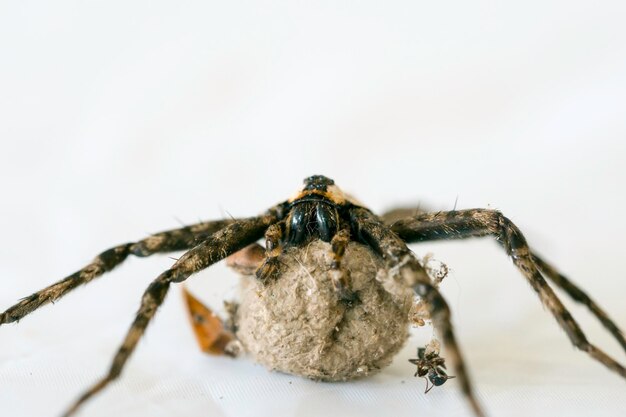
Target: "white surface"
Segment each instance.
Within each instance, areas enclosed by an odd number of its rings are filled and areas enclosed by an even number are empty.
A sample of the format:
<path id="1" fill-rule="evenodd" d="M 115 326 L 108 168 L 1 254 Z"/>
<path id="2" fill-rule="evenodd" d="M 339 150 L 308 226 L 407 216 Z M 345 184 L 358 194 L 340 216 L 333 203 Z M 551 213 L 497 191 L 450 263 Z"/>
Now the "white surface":
<path id="1" fill-rule="evenodd" d="M 104 248 L 200 218 L 252 215 L 290 195 L 306 175 L 324 173 L 378 211 L 397 203 L 421 202 L 442 209 L 475 207 L 497 207 L 519 224 L 533 246 L 591 293 L 622 327 L 626 326 L 624 259 L 625 234 L 626 34 L 624 2 L 414 2 L 184 2 L 4 2 L 0 3 L 0 177 L 2 181 L 0 268 L 0 309 L 77 269 Z M 207 357 L 197 352 L 175 287 L 117 384 L 84 408 L 83 416 L 248 416 L 377 415 L 393 409 L 395 415 L 468 416 L 468 410 L 454 381 L 423 396 L 424 381 L 415 379 L 407 360 L 430 333 L 418 331 L 391 367 L 374 378 L 342 384 L 325 384 L 268 372 L 248 361 Z M 575 350 L 501 251 L 491 241 L 419 244 L 418 253 L 432 252 L 454 270 L 442 287 L 453 309 L 456 327 L 480 400 L 492 416 L 619 416 L 626 407 L 625 382 Z M 162 256 L 130 260 L 118 270 L 14 325 L 0 326 L 0 416 L 55 416 L 104 371 L 132 319 L 144 287 L 173 261 Z M 215 306 L 235 288 L 234 276 L 220 265 L 191 279 L 188 286 Z M 581 307 L 572 308 L 592 339 L 624 363 L 626 355 Z"/>

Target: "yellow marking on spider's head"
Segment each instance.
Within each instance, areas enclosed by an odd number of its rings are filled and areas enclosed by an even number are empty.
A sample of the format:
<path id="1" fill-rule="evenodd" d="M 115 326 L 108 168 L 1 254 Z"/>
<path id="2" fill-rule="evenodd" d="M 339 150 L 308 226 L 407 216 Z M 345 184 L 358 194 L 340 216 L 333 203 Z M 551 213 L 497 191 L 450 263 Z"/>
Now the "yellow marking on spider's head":
<path id="1" fill-rule="evenodd" d="M 360 206 L 362 206 L 362 204 L 352 197 L 344 192 L 337 186 L 335 184 L 333 180 L 320 175 L 316 175 L 306 178 L 304 181 L 304 187 L 291 197 L 288 201 L 290 203 L 309 196 L 316 195 L 326 199 L 338 205 L 344 205 L 348 203 Z"/>
<path id="2" fill-rule="evenodd" d="M 328 191 L 316 190 L 300 190 L 287 201 L 290 203 L 312 195 L 316 195 L 326 199 L 338 205 L 343 205 L 346 201 L 343 195 L 343 193 L 333 190 L 333 192 Z M 333 186 L 338 190 L 340 191 L 337 187 Z"/>

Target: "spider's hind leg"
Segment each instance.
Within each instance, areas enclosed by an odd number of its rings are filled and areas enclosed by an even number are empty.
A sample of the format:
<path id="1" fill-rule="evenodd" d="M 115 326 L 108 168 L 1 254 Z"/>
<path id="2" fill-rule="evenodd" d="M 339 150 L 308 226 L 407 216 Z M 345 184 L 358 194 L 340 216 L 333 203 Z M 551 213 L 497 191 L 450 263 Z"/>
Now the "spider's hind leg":
<path id="1" fill-rule="evenodd" d="M 586 306 L 592 313 L 614 337 L 626 352 L 626 340 L 622 332 L 602 308 L 581 289 L 566 277 L 560 273 L 551 265 L 535 254 L 532 254 L 533 260 L 537 266 L 548 279 L 567 293 L 573 300 Z"/>
<path id="2" fill-rule="evenodd" d="M 548 284 L 539 269 L 543 270 L 547 277 L 563 288 L 571 296 L 587 305 L 601 322 L 607 327 L 622 346 L 626 345 L 622 333 L 608 316 L 593 303 L 588 296 L 538 257 L 532 253 L 521 231 L 507 218 L 498 211 L 483 209 L 470 209 L 457 211 L 427 213 L 395 222 L 391 227 L 396 234 L 408 242 L 490 236 L 495 237 L 534 290 L 538 295 L 543 305 L 550 311 L 575 347 L 589 355 L 613 371 L 626 378 L 626 368 L 588 341 L 581 328 Z"/>
<path id="3" fill-rule="evenodd" d="M 366 209 L 358 207 L 350 210 L 351 220 L 360 240 L 368 244 L 384 258 L 390 272 L 396 279 L 403 280 L 405 284 L 412 288 L 414 292 L 424 300 L 428 308 L 434 326 L 437 330 L 446 348 L 446 353 L 451 360 L 455 367 L 455 372 L 464 394 L 468 400 L 476 417 L 485 415 L 474 394 L 472 385 L 459 347 L 457 343 L 452 324 L 450 310 L 446 302 L 425 271 L 403 241 L 387 226 L 376 216 Z"/>

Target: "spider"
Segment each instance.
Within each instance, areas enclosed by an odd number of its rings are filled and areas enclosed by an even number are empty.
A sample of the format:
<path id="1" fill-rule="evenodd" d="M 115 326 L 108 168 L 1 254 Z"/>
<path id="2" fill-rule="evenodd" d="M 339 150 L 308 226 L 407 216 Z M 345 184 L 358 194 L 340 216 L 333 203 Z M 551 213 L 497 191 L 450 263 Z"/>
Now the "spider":
<path id="1" fill-rule="evenodd" d="M 158 233 L 140 241 L 122 244 L 102 252 L 88 265 L 65 278 L 21 300 L 0 315 L 0 325 L 17 321 L 45 304 L 59 299 L 77 287 L 91 281 L 118 266 L 130 255 L 145 257 L 157 253 L 186 251 L 172 266 L 153 280 L 143 294 L 138 312 L 114 358 L 107 374 L 88 389 L 71 405 L 64 415 L 73 415 L 84 403 L 119 377 L 127 361 L 172 285 L 183 282 L 193 274 L 229 257 L 231 264 L 254 272 L 254 285 L 264 287 L 293 278 L 285 254 L 294 253 L 313 246 L 327 248 L 329 253 L 327 269 L 324 276 L 330 281 L 335 303 L 345 315 L 360 308 L 369 308 L 345 265 L 352 265 L 352 270 L 361 266 L 355 253 L 364 250 L 392 281 L 419 298 L 445 348 L 447 357 L 453 364 L 454 376 L 475 415 L 485 415 L 476 398 L 451 322 L 451 312 L 438 287 L 406 244 L 434 240 L 490 236 L 496 239 L 567 335 L 574 346 L 619 375 L 626 378 L 626 368 L 588 341 L 584 333 L 549 285 L 546 278 L 574 299 L 588 308 L 626 351 L 626 341 L 620 329 L 587 294 L 531 250 L 520 230 L 500 212 L 487 209 L 473 209 L 432 212 L 397 210 L 380 217 L 340 190 L 331 179 L 319 174 L 305 179 L 303 188 L 293 197 L 272 207 L 260 215 L 247 218 L 210 221 Z M 188 302 L 197 336 L 203 338 L 206 348 L 221 354 L 232 341 L 232 335 L 212 313 L 188 296 Z M 444 363 L 437 350 L 420 348 L 418 358 L 410 361 L 418 366 L 417 375 L 427 376 L 434 385 L 440 385 L 453 376 L 447 376 Z M 254 243 L 265 237 L 265 248 L 261 251 Z M 409 321 L 404 321 L 399 328 L 406 330 Z M 376 274 L 376 270 L 363 269 L 368 274 Z M 371 347 L 363 345 L 357 348 L 367 349 Z"/>

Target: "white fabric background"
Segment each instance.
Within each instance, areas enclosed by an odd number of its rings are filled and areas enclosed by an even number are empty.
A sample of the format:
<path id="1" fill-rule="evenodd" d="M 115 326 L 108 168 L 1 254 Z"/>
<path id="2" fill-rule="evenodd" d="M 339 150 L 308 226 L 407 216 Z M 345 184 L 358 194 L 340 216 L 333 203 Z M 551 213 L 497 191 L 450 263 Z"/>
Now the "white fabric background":
<path id="1" fill-rule="evenodd" d="M 626 146 L 626 7 L 620 1 L 434 2 L 326 2 L 4 1 L 0 5 L 0 176 L 2 183 L 0 258 L 0 309 L 77 269 L 107 247 L 200 219 L 252 215 L 292 194 L 305 176 L 323 172 L 378 212 L 397 203 L 417 203 L 443 209 L 476 207 L 499 208 L 520 226 L 533 246 L 584 287 L 624 329 L 626 322 L 624 258 L 626 224 L 624 191 Z M 269 372 L 245 359 L 210 358 L 199 353 L 186 322 L 178 287 L 173 289 L 117 384 L 83 408 L 83 416 L 377 416 L 390 411 L 399 416 L 465 416 L 470 414 L 454 380 L 424 396 L 424 382 L 415 378 L 407 360 L 429 336 L 429 330 L 416 331 L 393 365 L 375 377 L 348 383 L 326 384 Z M 442 288 L 451 305 L 458 334 L 480 400 L 492 416 L 622 416 L 626 407 L 625 382 L 571 347 L 567 339 L 499 248 L 488 240 L 415 245 L 417 253 L 433 252 L 453 269 Z M 0 326 L 0 416 L 57 416 L 86 386 L 102 375 L 133 317 L 144 287 L 173 261 L 165 255 L 146 259 L 131 259 L 118 270 L 14 325 Z M 188 287 L 214 307 L 233 293 L 237 279 L 220 265 L 191 278 Z M 568 302 L 592 340 L 624 363 L 626 355 L 585 310 Z"/>

